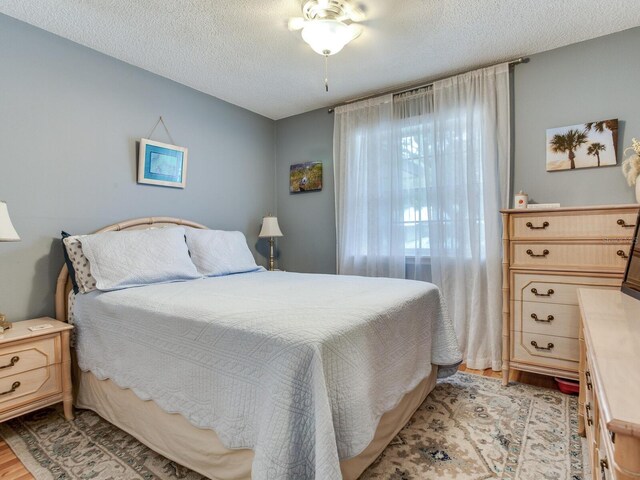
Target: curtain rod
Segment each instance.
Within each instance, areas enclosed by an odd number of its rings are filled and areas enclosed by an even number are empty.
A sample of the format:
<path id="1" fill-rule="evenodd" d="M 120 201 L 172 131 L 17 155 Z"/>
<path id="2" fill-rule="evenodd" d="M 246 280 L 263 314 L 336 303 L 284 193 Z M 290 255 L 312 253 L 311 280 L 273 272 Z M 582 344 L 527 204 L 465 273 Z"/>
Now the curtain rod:
<path id="1" fill-rule="evenodd" d="M 401 86 L 376 92 L 371 94 L 346 101 L 333 106 L 328 109 L 328 113 L 334 113 L 335 108 L 360 101 L 369 99 L 384 95 L 390 94 L 397 95 L 433 85 L 435 82 L 459 75 L 463 75 L 479 69 L 486 68 L 499 65 L 506 62 L 500 62 L 502 63 L 488 65 L 468 71 L 439 78 L 432 80 L 427 83 L 421 82 L 423 83 L 412 84 L 403 87 Z M 514 66 L 520 64 L 529 62 L 529 57 L 520 57 L 507 63 L 510 66 Z"/>

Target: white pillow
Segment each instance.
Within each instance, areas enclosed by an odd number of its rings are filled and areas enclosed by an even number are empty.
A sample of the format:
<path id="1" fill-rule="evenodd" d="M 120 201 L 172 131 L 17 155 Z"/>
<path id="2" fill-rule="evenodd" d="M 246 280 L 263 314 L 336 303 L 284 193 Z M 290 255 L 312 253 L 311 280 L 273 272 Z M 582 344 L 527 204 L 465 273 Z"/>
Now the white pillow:
<path id="1" fill-rule="evenodd" d="M 82 250 L 89 261 L 91 272 L 96 281 L 97 290 L 108 291 L 156 283 L 162 283 L 202 278 L 191 260 L 185 241 L 185 227 L 170 227 L 168 228 L 99 233 L 81 238 Z"/>
<path id="2" fill-rule="evenodd" d="M 201 274 L 205 276 L 218 276 L 255 271 L 261 268 L 256 263 L 252 254 L 247 245 L 243 232 L 233 231 L 207 230 L 186 228 L 186 241 L 191 255 L 191 259 Z"/>

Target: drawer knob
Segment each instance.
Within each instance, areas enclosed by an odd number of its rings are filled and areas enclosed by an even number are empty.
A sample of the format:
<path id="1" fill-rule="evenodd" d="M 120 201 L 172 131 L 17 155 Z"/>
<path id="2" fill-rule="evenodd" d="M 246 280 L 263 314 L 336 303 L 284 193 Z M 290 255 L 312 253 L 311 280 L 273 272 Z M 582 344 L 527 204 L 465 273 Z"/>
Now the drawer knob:
<path id="1" fill-rule="evenodd" d="M 19 356 L 13 356 L 8 364 L 1 366 L 0 365 L 0 370 L 3 369 L 13 367 L 19 360 L 20 359 Z"/>
<path id="2" fill-rule="evenodd" d="M 609 466 L 608 461 L 605 457 L 605 459 L 601 459 L 600 462 L 601 471 L 604 473 L 605 469 L 609 469 Z"/>
<path id="3" fill-rule="evenodd" d="M 555 293 L 553 289 L 548 289 L 547 293 L 546 294 L 542 293 L 538 293 L 537 289 L 532 287 L 531 292 L 536 296 L 549 297 Z"/>
<path id="4" fill-rule="evenodd" d="M 553 349 L 554 348 L 554 344 L 552 343 L 548 343 L 547 347 L 542 347 L 538 345 L 536 341 L 531 341 L 531 345 L 538 350 L 542 350 L 549 351 Z"/>
<path id="5" fill-rule="evenodd" d="M 585 405 L 587 421 L 588 426 L 592 426 L 593 424 L 593 420 L 590 416 L 590 412 L 591 408 L 590 402 Z"/>
<path id="6" fill-rule="evenodd" d="M 619 250 L 615 253 L 619 256 L 624 259 L 627 259 L 628 257 L 628 256 L 623 250 Z"/>
<path id="7" fill-rule="evenodd" d="M 592 384 L 590 371 L 585 371 L 586 384 L 589 391 L 590 390 L 591 392 L 592 388 Z"/>
<path id="8" fill-rule="evenodd" d="M 0 392 L 0 396 L 10 394 L 16 391 L 20 386 L 21 385 L 19 381 L 17 381 L 13 383 L 11 389 L 4 392 Z"/>
<path id="9" fill-rule="evenodd" d="M 618 219 L 617 222 L 617 224 L 624 228 L 635 228 L 636 225 L 634 224 L 625 224 L 627 223 L 623 220 L 625 219 Z"/>
<path id="10" fill-rule="evenodd" d="M 543 251 L 541 254 L 534 254 L 534 252 L 530 249 L 529 248 L 526 252 L 529 256 L 534 257 L 545 257 L 550 254 L 549 250 L 545 249 Z"/>
<path id="11" fill-rule="evenodd" d="M 534 226 L 531 222 L 527 222 L 526 225 L 529 228 L 533 230 L 540 229 L 545 229 L 549 226 L 549 222 L 545 221 L 544 221 L 541 226 Z"/>
<path id="12" fill-rule="evenodd" d="M 552 315 L 547 315 L 549 316 L 545 319 L 542 319 L 537 316 L 537 314 L 533 313 L 531 314 L 531 318 L 535 320 L 537 322 L 545 323 L 549 323 L 554 320 L 554 316 Z"/>

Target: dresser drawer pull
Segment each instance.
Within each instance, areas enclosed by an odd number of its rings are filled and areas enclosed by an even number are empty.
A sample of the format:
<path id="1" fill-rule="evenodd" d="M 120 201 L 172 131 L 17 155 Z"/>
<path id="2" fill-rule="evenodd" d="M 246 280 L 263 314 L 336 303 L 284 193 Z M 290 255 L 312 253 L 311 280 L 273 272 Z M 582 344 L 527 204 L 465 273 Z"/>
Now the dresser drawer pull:
<path id="1" fill-rule="evenodd" d="M 544 249 L 542 254 L 534 254 L 532 250 L 530 249 L 529 248 L 526 252 L 529 256 L 534 257 L 545 257 L 550 254 L 549 250 L 545 249 Z"/>
<path id="2" fill-rule="evenodd" d="M 554 320 L 554 316 L 552 315 L 548 315 L 547 319 L 542 319 L 537 316 L 537 314 L 533 313 L 531 314 L 531 318 L 535 320 L 537 322 L 545 323 L 549 323 Z"/>
<path id="3" fill-rule="evenodd" d="M 605 469 L 609 469 L 609 465 L 607 460 L 606 458 L 600 460 L 600 464 L 601 472 L 604 473 Z"/>
<path id="4" fill-rule="evenodd" d="M 590 402 L 585 405 L 587 421 L 588 426 L 592 426 L 593 424 L 593 420 L 590 416 L 590 412 L 591 408 Z"/>
<path id="5" fill-rule="evenodd" d="M 624 259 L 627 259 L 628 257 L 628 256 L 623 250 L 619 250 L 615 253 L 619 256 Z"/>
<path id="6" fill-rule="evenodd" d="M 592 389 L 592 387 L 591 376 L 590 371 L 585 371 L 586 384 L 589 391 L 593 390 Z"/>
<path id="7" fill-rule="evenodd" d="M 13 356 L 8 364 L 1 366 L 0 365 L 0 370 L 3 369 L 13 367 L 19 360 L 20 359 L 19 356 Z"/>
<path id="8" fill-rule="evenodd" d="M 626 224 L 626 222 L 622 219 L 618 219 L 617 222 L 617 224 L 624 228 L 635 228 L 636 225 L 634 224 Z"/>
<path id="9" fill-rule="evenodd" d="M 534 225 L 530 222 L 527 222 L 526 225 L 529 228 L 534 230 L 537 229 L 545 229 L 549 226 L 549 222 L 545 221 L 544 221 L 542 225 L 543 226 L 532 226 Z"/>
<path id="10" fill-rule="evenodd" d="M 536 288 L 532 288 L 531 291 L 535 296 L 548 297 L 549 297 L 554 294 L 554 290 L 552 289 L 548 289 L 548 291 L 546 294 L 540 293 L 539 294 Z"/>
<path id="11" fill-rule="evenodd" d="M 553 349 L 554 348 L 554 344 L 552 343 L 548 343 L 547 347 L 539 347 L 536 341 L 531 341 L 531 345 L 538 350 L 542 350 L 549 351 Z"/>
<path id="12" fill-rule="evenodd" d="M 17 381 L 13 383 L 11 389 L 4 392 L 0 392 L 0 396 L 10 394 L 16 391 L 20 386 L 21 385 L 19 381 Z"/>

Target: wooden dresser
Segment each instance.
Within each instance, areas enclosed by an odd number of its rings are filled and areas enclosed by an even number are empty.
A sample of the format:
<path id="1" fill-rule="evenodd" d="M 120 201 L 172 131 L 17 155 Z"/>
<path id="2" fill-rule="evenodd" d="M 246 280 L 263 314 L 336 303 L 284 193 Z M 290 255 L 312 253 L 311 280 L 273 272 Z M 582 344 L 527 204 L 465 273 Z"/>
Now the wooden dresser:
<path id="1" fill-rule="evenodd" d="M 640 301 L 614 290 L 579 289 L 578 295 L 582 319 L 580 333 L 580 386 L 579 409 L 579 433 L 586 435 L 593 479 L 637 480 L 640 476 L 640 368 Z"/>
<path id="2" fill-rule="evenodd" d="M 508 385 L 510 368 L 573 379 L 578 379 L 579 348 L 578 344 L 579 316 L 577 288 L 619 288 L 623 276 L 639 205 L 620 205 L 616 206 L 571 207 L 548 210 L 503 210 L 503 385 Z"/>

